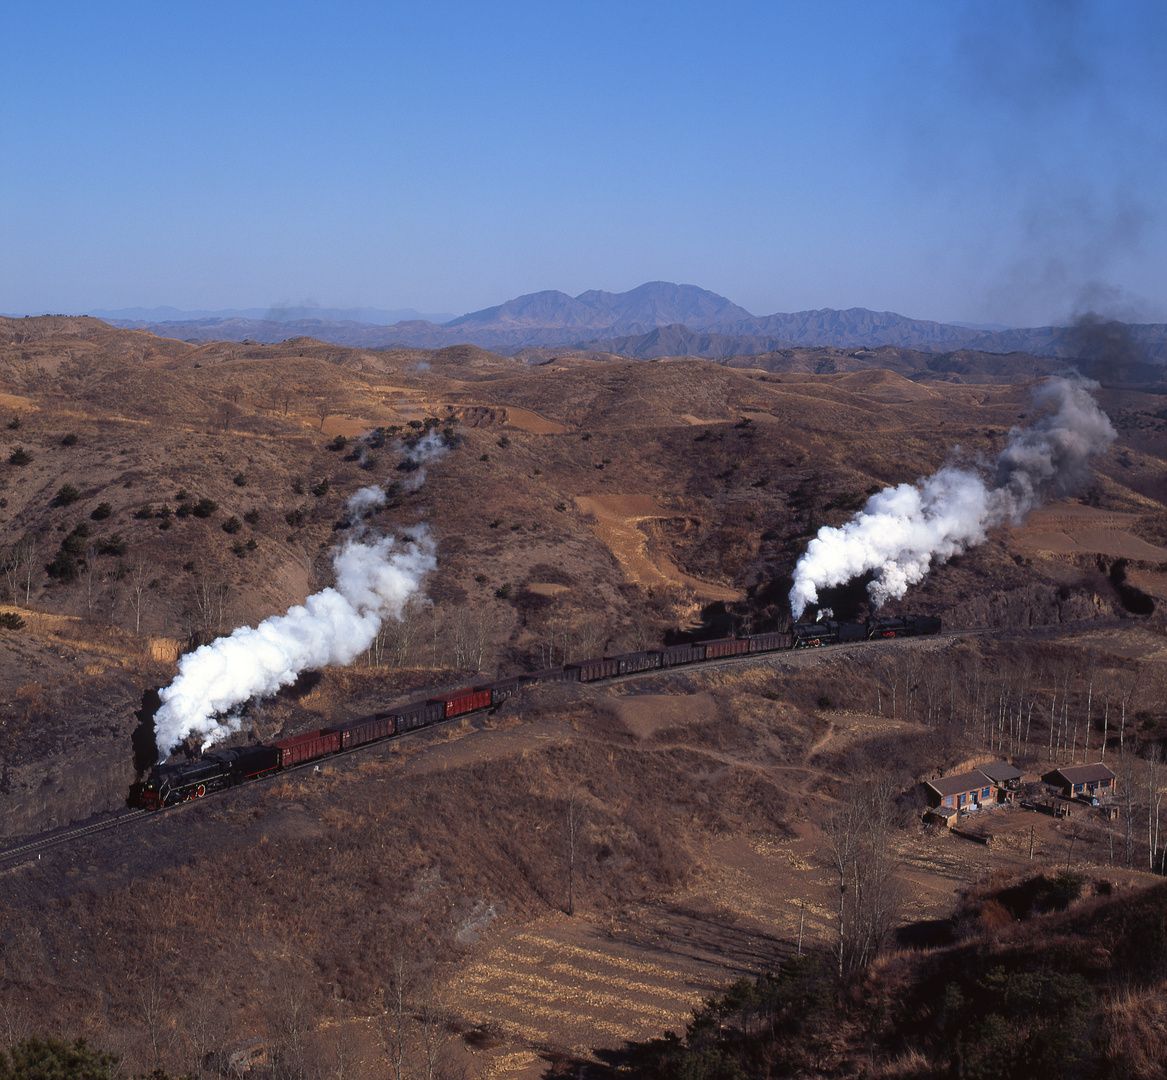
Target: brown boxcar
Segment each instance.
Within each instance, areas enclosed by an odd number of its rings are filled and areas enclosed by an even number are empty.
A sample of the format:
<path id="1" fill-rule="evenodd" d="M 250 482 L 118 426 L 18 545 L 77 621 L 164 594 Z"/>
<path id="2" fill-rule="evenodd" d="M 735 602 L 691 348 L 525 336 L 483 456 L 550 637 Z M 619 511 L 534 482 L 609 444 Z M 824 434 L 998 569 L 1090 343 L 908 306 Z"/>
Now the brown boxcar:
<path id="1" fill-rule="evenodd" d="M 396 715 L 391 712 L 381 712 L 354 720 L 334 728 L 341 736 L 341 748 L 346 749 L 391 736 L 396 733 Z"/>
<path id="2" fill-rule="evenodd" d="M 623 654 L 616 657 L 619 674 L 625 674 L 656 669 L 661 666 L 660 652 L 637 652 L 629 654 Z"/>
<path id="3" fill-rule="evenodd" d="M 749 641 L 749 649 L 750 653 L 769 651 L 789 649 L 791 643 L 790 634 L 786 632 L 771 632 L 750 636 Z"/>
<path id="4" fill-rule="evenodd" d="M 705 650 L 705 659 L 710 659 L 741 655 L 749 652 L 749 639 L 726 638 L 704 642 Z"/>
<path id="5" fill-rule="evenodd" d="M 700 661 L 705 659 L 705 649 L 703 644 L 681 644 L 683 645 L 668 646 L 658 651 L 661 659 L 660 667 L 666 667 Z"/>
<path id="6" fill-rule="evenodd" d="M 488 691 L 490 695 L 490 701 L 492 705 L 497 705 L 516 693 L 519 689 L 521 684 L 520 678 L 516 676 L 480 686 L 474 688 L 479 691 Z"/>
<path id="7" fill-rule="evenodd" d="M 612 677 L 620 673 L 616 658 L 601 658 L 595 658 L 565 665 L 565 669 L 576 671 L 579 682 L 585 682 Z"/>
<path id="8" fill-rule="evenodd" d="M 336 752 L 341 748 L 341 734 L 335 730 L 329 729 L 310 732 L 284 739 L 273 744 L 280 754 L 279 768 L 288 768 L 301 763 Z"/>
<path id="9" fill-rule="evenodd" d="M 557 667 L 521 675 L 519 679 L 522 685 L 535 685 L 545 683 L 569 681 L 578 681 L 578 669 Z"/>
<path id="10" fill-rule="evenodd" d="M 397 733 L 414 729 L 438 722 L 445 718 L 445 706 L 443 702 L 431 702 L 423 700 L 402 707 L 396 711 L 396 727 Z"/>

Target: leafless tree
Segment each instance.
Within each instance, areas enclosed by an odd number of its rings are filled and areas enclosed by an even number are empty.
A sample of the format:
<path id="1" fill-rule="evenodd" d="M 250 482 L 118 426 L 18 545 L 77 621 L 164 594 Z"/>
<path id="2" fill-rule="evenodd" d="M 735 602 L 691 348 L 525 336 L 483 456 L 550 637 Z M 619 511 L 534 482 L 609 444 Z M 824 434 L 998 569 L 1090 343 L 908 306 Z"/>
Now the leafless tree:
<path id="1" fill-rule="evenodd" d="M 1126 678 L 1120 678 L 1120 755 L 1123 751 L 1125 744 L 1125 718 L 1128 704 L 1132 701 L 1142 675 L 1142 668 L 1135 668 L 1133 672 L 1127 674 Z"/>
<path id="2" fill-rule="evenodd" d="M 1133 753 L 1120 749 L 1120 756 L 1117 773 L 1117 781 L 1123 813 L 1125 830 L 1124 859 L 1125 866 L 1130 869 L 1133 865 L 1133 836 L 1136 788 L 1136 759 Z"/>
<path id="3" fill-rule="evenodd" d="M 323 431 L 324 425 L 328 417 L 332 415 L 335 411 L 331 401 L 327 397 L 316 398 L 314 405 L 314 414 L 320 419 L 320 430 Z"/>
<path id="4" fill-rule="evenodd" d="M 87 612 L 92 614 L 97 586 L 100 579 L 97 560 L 97 552 L 94 544 L 88 544 L 86 550 L 83 574 L 86 594 Z"/>
<path id="5" fill-rule="evenodd" d="M 195 614 L 199 624 L 199 629 L 212 629 L 217 633 L 222 633 L 228 611 L 231 587 L 227 581 L 204 573 L 197 578 L 192 587 L 192 597 Z"/>
<path id="6" fill-rule="evenodd" d="M 1089 746 L 1092 723 L 1092 705 L 1093 691 L 1098 671 L 1099 657 L 1096 650 L 1090 649 L 1086 653 L 1083 671 L 1086 684 L 1085 741 L 1083 756 L 1083 761 L 1087 761 L 1089 757 Z"/>
<path id="7" fill-rule="evenodd" d="M 582 809 L 579 791 L 573 789 L 569 792 L 564 809 L 564 823 L 567 872 L 567 904 L 566 913 L 570 916 L 574 916 L 574 902 L 575 868 L 578 845 L 582 828 Z"/>
<path id="8" fill-rule="evenodd" d="M 492 613 L 484 606 L 459 605 L 448 618 L 449 636 L 453 654 L 453 663 L 455 667 L 477 671 L 481 671 L 486 647 L 490 639 L 493 626 Z"/>
<path id="9" fill-rule="evenodd" d="M 404 1080 L 408 1024 L 408 991 L 412 981 L 404 954 L 398 951 L 392 961 L 389 981 L 384 990 L 385 1007 L 380 1021 L 380 1033 L 382 1048 L 388 1062 L 392 1080 Z"/>
<path id="10" fill-rule="evenodd" d="M 139 555 L 132 562 L 129 569 L 128 582 L 128 594 L 131 606 L 134 613 L 134 630 L 135 634 L 140 632 L 141 621 L 146 602 L 146 596 L 153 573 L 153 565 L 143 556 Z"/>
<path id="11" fill-rule="evenodd" d="M 38 560 L 39 542 L 34 535 L 30 534 L 16 543 L 6 548 L 0 558 L 13 604 L 19 605 L 22 592 L 24 606 L 28 607 L 30 599 L 32 581 Z"/>
<path id="12" fill-rule="evenodd" d="M 139 974 L 134 983 L 137 1008 L 149 1045 L 153 1068 L 159 1067 L 162 1058 L 166 1007 L 170 997 L 162 984 L 162 978 L 156 963 L 151 963 Z"/>
<path id="13" fill-rule="evenodd" d="M 912 717 L 913 706 L 919 687 L 922 664 L 922 656 L 914 649 L 910 649 L 905 652 L 902 663 L 904 675 L 905 713 L 905 719 L 910 721 Z"/>
<path id="14" fill-rule="evenodd" d="M 222 983 L 217 981 L 199 981 L 192 986 L 186 1000 L 180 1031 L 185 1040 L 189 1075 L 198 1080 L 203 1075 L 208 1059 L 222 1045 L 225 1035 L 224 1016 L 220 999 L 223 988 Z"/>
<path id="15" fill-rule="evenodd" d="M 1156 856 L 1159 849 L 1159 835 L 1160 807 L 1164 789 L 1164 767 L 1163 756 L 1160 748 L 1157 744 L 1150 747 L 1146 757 L 1145 773 L 1147 802 L 1148 870 L 1153 873 L 1155 869 Z"/>
<path id="16" fill-rule="evenodd" d="M 289 1080 L 305 1080 L 308 1070 L 308 1038 L 314 1026 L 315 1018 L 310 985 L 306 977 L 293 975 L 283 980 L 281 991 L 269 1014 L 269 1038 L 277 1050 L 278 1075 Z"/>
<path id="17" fill-rule="evenodd" d="M 886 775 L 877 775 L 852 785 L 839 809 L 827 823 L 826 832 L 832 864 L 838 880 L 837 963 L 840 974 L 866 964 L 878 951 L 890 930 L 899 904 L 897 869 L 893 848 L 895 784 Z"/>

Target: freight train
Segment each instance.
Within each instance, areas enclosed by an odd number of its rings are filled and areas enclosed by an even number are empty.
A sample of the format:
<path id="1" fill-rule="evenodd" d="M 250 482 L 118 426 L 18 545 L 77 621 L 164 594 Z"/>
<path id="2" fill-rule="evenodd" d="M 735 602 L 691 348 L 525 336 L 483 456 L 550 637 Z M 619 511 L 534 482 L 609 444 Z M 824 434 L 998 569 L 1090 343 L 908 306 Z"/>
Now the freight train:
<path id="1" fill-rule="evenodd" d="M 942 629 L 939 617 L 908 615 L 872 617 L 862 624 L 826 620 L 814 623 L 795 622 L 789 630 L 670 646 L 659 649 L 581 661 L 445 693 L 337 725 L 266 744 L 211 751 L 199 759 L 156 764 L 141 787 L 137 801 L 142 808 L 158 810 L 325 757 L 463 715 L 496 707 L 528 686 L 563 682 L 588 683 L 635 673 L 741 656 L 859 641 L 937 634 Z"/>

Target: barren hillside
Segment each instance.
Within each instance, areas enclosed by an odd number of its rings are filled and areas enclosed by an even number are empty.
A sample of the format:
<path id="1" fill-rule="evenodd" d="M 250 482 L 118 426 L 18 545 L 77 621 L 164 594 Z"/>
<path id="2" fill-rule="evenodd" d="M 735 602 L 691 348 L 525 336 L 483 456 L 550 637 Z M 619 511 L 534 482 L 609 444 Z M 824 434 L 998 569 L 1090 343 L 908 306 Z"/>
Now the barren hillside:
<path id="1" fill-rule="evenodd" d="M 3 870 L 0 999 L 7 1016 L 114 1043 L 145 1070 L 151 1040 L 171 1068 L 209 1068 L 191 1045 L 191 1017 L 201 1009 L 225 1018 L 215 1046 L 288 1038 L 268 1026 L 296 992 L 312 1003 L 314 1054 L 342 1029 L 351 1059 L 373 1070 L 395 962 L 408 955 L 414 1008 L 439 998 L 462 1063 L 474 1075 L 538 1075 L 547 1046 L 578 1054 L 682 1023 L 690 1006 L 733 974 L 770 968 L 799 935 L 830 943 L 833 893 L 822 829 L 852 782 L 878 766 L 894 774 L 909 805 L 917 779 L 1008 751 L 1036 771 L 1054 750 L 1081 760 L 1117 737 L 1148 754 L 1162 726 L 1163 604 L 1167 599 L 1167 425 L 1160 398 L 1128 387 L 1099 395 L 1120 433 L 1083 490 L 939 568 L 894 609 L 940 614 L 947 630 L 989 628 L 991 635 L 937 639 L 927 651 L 845 652 L 580 692 L 539 692 L 486 719 L 441 729 L 326 770 L 173 813 L 135 831 Z M 566 358 L 531 367 L 470 347 L 377 353 L 299 339 L 273 345 L 174 342 L 80 318 L 0 320 L 0 525 L 8 628 L 0 629 L 0 802 L 5 836 L 29 834 L 122 805 L 145 763 L 141 742 L 181 649 L 281 612 L 332 582 L 331 551 L 356 526 L 344 507 L 361 487 L 384 485 L 388 503 L 360 525 L 403 537 L 424 524 L 436 540 L 438 563 L 418 604 L 351 668 L 313 673 L 247 714 L 248 737 L 266 740 L 353 717 L 420 690 L 652 645 L 688 632 L 721 634 L 786 625 L 792 567 L 819 526 L 843 524 L 881 486 L 913 481 L 954 457 L 991 460 L 1031 408 L 1029 385 L 921 380 L 879 368 L 781 372 L 681 360 L 640 363 Z M 895 844 L 922 898 L 904 920 L 943 916 L 966 877 L 1028 863 L 1008 841 L 976 852 L 907 824 Z M 578 913 L 564 913 L 562 824 L 567 805 L 585 809 Z M 1148 857 L 1129 836 L 1093 823 L 1077 854 L 1097 866 L 1131 851 L 1131 875 Z M 1023 684 L 1035 694 L 1025 735 L 1003 720 Z M 1039 857 L 1061 860 L 1070 835 L 1050 819 Z M 444 449 L 419 467 L 408 444 L 431 428 Z M 861 588 L 830 598 L 848 618 L 867 614 Z M 136 976 L 113 987 L 114 958 L 140 955 Z M 150 1011 L 150 986 L 171 1000 L 170 1011 Z M 1098 673 L 1088 707 L 1085 672 Z"/>

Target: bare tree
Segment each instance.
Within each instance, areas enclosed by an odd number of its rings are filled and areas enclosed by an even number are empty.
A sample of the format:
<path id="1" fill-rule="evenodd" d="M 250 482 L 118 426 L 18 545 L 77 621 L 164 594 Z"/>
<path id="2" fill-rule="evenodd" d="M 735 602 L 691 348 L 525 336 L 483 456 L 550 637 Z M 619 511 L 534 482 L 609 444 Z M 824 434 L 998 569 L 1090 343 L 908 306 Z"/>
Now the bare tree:
<path id="1" fill-rule="evenodd" d="M 143 556 L 139 555 L 133 561 L 130 566 L 128 578 L 128 593 L 135 620 L 134 629 L 135 634 L 140 632 L 141 621 L 146 601 L 146 595 L 152 579 L 153 565 Z"/>
<path id="2" fill-rule="evenodd" d="M 212 629 L 217 633 L 222 633 L 228 610 L 232 587 L 228 582 L 204 573 L 197 578 L 192 587 L 192 597 L 195 614 L 199 624 L 199 629 Z"/>
<path id="3" fill-rule="evenodd" d="M 83 578 L 86 594 L 87 612 L 92 615 L 99 585 L 101 581 L 101 575 L 99 569 L 97 552 L 94 544 L 88 544 L 86 551 L 84 563 Z"/>
<path id="4" fill-rule="evenodd" d="M 484 606 L 472 607 L 460 604 L 451 614 L 448 621 L 450 640 L 453 652 L 453 663 L 455 667 L 478 671 L 482 670 L 483 659 L 493 624 L 492 613 Z"/>
<path id="5" fill-rule="evenodd" d="M 1124 679 L 1120 681 L 1120 755 L 1123 751 L 1125 742 L 1125 718 L 1128 704 L 1132 701 L 1142 675 L 1142 668 L 1137 668 Z"/>
<path id="6" fill-rule="evenodd" d="M 569 792 L 564 811 L 564 821 L 567 870 L 567 904 L 566 913 L 570 916 L 574 916 L 574 902 L 575 868 L 578 845 L 582 828 L 582 810 L 579 792 L 574 788 Z"/>
<path id="7" fill-rule="evenodd" d="M 38 542 L 36 537 L 31 534 L 5 549 L 0 556 L 0 560 L 13 604 L 19 605 L 22 592 L 24 606 L 28 608 L 31 591 L 31 586 L 38 559 Z"/>
<path id="8" fill-rule="evenodd" d="M 1156 855 L 1159 848 L 1159 834 L 1160 806 L 1164 788 L 1164 769 L 1163 756 L 1159 744 L 1152 745 L 1147 753 L 1145 772 L 1147 803 L 1148 869 L 1152 874 L 1155 870 Z"/>
<path id="9" fill-rule="evenodd" d="M 1125 826 L 1124 863 L 1127 868 L 1133 867 L 1133 835 L 1136 787 L 1136 759 L 1133 753 L 1120 750 L 1120 758 L 1117 773 L 1117 779 Z"/>
<path id="10" fill-rule="evenodd" d="M 852 786 L 840 808 L 827 824 L 826 832 L 833 868 L 838 877 L 837 962 L 839 974 L 865 965 L 879 950 L 891 929 L 900 901 L 893 849 L 895 784 L 886 775 L 876 775 Z"/>
<path id="11" fill-rule="evenodd" d="M 308 1070 L 308 1039 L 314 1025 L 315 1017 L 309 983 L 305 977 L 293 976 L 283 980 L 281 992 L 269 1014 L 270 1038 L 277 1050 L 277 1075 L 288 1080 L 305 1080 Z"/>
<path id="12" fill-rule="evenodd" d="M 335 410 L 330 400 L 326 397 L 316 398 L 314 405 L 314 415 L 318 416 L 320 421 L 320 430 L 323 431 L 325 422 L 329 416 L 333 415 Z"/>

